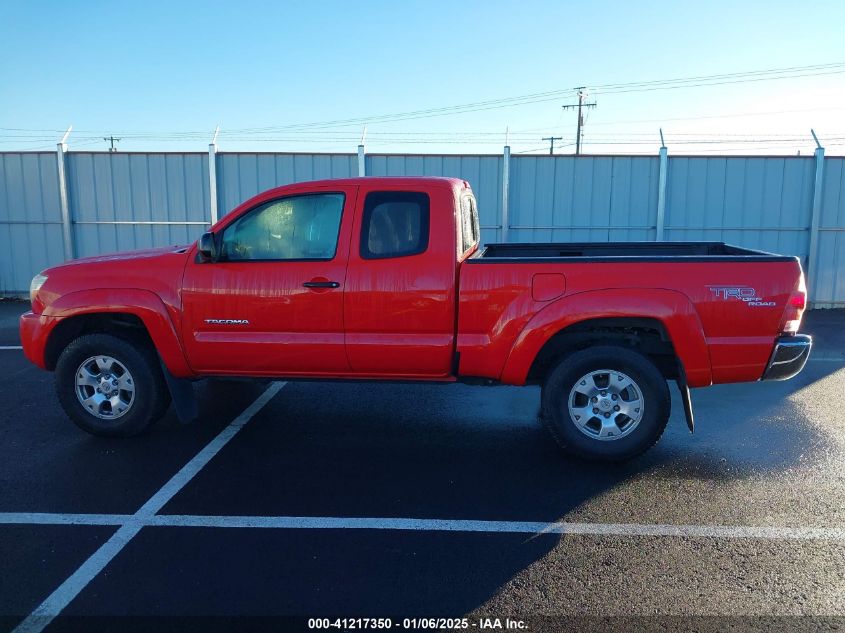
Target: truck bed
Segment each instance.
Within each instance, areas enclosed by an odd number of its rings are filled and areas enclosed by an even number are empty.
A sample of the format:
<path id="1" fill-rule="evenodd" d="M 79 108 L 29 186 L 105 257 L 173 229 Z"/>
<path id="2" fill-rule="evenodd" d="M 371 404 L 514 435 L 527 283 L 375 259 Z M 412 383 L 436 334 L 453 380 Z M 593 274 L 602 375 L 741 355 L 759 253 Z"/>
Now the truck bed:
<path id="1" fill-rule="evenodd" d="M 529 262 L 601 261 L 616 262 L 626 261 L 659 262 L 673 261 L 696 262 L 728 261 L 743 262 L 758 262 L 791 261 L 796 258 L 741 247 L 719 242 L 570 242 L 566 243 L 521 243 L 489 244 L 474 255 L 466 263 Z"/>
<path id="2" fill-rule="evenodd" d="M 795 257 L 777 255 L 718 242 L 654 242 L 491 244 L 468 259 L 461 265 L 458 340 L 461 375 L 483 376 L 500 372 L 502 382 L 520 384 L 530 370 L 533 355 L 514 371 L 519 352 L 513 351 L 531 338 L 531 332 L 543 330 L 547 339 L 574 323 L 622 316 L 661 320 L 670 329 L 683 321 L 686 331 L 666 332 L 684 361 L 688 382 L 695 387 L 717 383 L 759 380 L 772 351 L 776 335 L 780 335 L 788 300 L 802 288 L 800 261 Z"/>

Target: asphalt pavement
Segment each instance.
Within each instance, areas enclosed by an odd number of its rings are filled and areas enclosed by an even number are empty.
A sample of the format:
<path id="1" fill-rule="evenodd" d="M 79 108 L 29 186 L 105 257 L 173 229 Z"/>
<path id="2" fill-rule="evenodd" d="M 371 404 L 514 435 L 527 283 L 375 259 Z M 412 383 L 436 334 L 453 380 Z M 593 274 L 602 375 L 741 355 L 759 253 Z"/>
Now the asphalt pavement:
<path id="1" fill-rule="evenodd" d="M 803 330 L 816 335 L 816 358 L 792 381 L 718 386 L 692 392 L 698 428 L 689 435 L 676 393 L 669 427 L 660 443 L 642 457 L 621 465 L 592 464 L 563 457 L 536 419 L 539 389 L 398 384 L 206 382 L 195 385 L 202 402 L 200 421 L 182 426 L 171 412 L 148 433 L 128 441 L 88 437 L 64 417 L 53 394 L 52 376 L 28 364 L 19 349 L 0 350 L 0 575 L 0 629 L 56 630 L 205 630 L 305 628 L 308 618 L 393 618 L 394 628 L 406 618 L 468 618 L 467 628 L 484 630 L 485 617 L 523 621 L 528 630 L 583 629 L 811 630 L 845 625 L 845 311 L 808 312 Z M 16 319 L 26 304 L 1 302 L 0 346 L 18 346 Z"/>

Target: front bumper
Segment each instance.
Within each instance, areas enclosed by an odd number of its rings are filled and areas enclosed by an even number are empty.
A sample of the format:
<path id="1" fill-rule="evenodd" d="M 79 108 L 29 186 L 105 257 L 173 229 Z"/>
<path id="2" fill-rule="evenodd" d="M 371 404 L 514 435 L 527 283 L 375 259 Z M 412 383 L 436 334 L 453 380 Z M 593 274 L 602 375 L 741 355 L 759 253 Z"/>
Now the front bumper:
<path id="1" fill-rule="evenodd" d="M 46 370 L 45 348 L 47 340 L 57 319 L 31 312 L 27 312 L 20 317 L 19 324 L 19 332 L 24 354 L 34 365 Z"/>
<path id="2" fill-rule="evenodd" d="M 776 340 L 773 351 L 761 379 L 766 380 L 784 380 L 794 377 L 803 369 L 810 355 L 812 344 L 812 337 L 804 334 L 779 336 Z"/>

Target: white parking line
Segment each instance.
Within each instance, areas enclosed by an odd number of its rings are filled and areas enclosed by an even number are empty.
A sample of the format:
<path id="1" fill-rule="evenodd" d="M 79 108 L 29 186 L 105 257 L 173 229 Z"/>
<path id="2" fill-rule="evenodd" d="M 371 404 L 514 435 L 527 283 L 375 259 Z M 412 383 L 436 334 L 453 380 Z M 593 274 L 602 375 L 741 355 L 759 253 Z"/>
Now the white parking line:
<path id="1" fill-rule="evenodd" d="M 804 540 L 845 540 L 845 528 L 805 528 L 699 525 L 645 524 L 628 523 L 622 524 L 563 522 L 533 522 L 439 519 L 316 517 L 211 516 L 171 515 L 159 515 L 151 519 L 151 525 L 182 527 L 263 528 L 290 529 L 353 529 L 469 532 L 617 536 L 645 536 L 676 537 L 680 536 Z"/>
<path id="2" fill-rule="evenodd" d="M 35 525 L 81 525 L 104 526 L 119 526 L 128 523 L 134 519 L 134 515 L 120 514 L 41 513 L 5 512 L 0 514 L 0 524 Z"/>
<path id="3" fill-rule="evenodd" d="M 22 346 L 7 346 L 3 345 L 5 346 L 0 346 L 0 350 L 23 350 Z"/>
<path id="4" fill-rule="evenodd" d="M 150 519 L 174 496 L 234 437 L 241 428 L 273 398 L 286 383 L 274 381 L 262 394 L 179 471 L 133 515 L 93 554 L 25 619 L 14 629 L 12 633 L 39 633 L 81 592 L 145 525 L 151 524 Z M 62 515 L 39 515 L 43 518 Z M 101 517 L 105 515 L 88 515 Z M 78 518 L 83 515 L 74 515 Z"/>
<path id="5" fill-rule="evenodd" d="M 0 513 L 0 524 L 121 525 L 127 527 L 147 527 L 239 528 L 252 529 L 347 529 L 454 532 L 612 536 L 691 537 L 746 539 L 807 540 L 845 541 L 845 528 L 714 525 L 688 525 L 666 524 L 553 522 L 536 522 L 447 519 L 324 517 L 267 516 L 137 515 L 23 513 Z"/>

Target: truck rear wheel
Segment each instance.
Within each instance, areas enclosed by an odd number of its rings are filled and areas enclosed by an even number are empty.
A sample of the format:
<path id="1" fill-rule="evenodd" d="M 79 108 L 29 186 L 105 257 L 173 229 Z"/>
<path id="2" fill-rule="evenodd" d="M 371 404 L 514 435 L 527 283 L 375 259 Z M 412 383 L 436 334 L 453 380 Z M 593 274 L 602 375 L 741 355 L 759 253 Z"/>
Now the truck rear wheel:
<path id="1" fill-rule="evenodd" d="M 55 382 L 58 399 L 66 414 L 83 430 L 98 436 L 128 437 L 142 432 L 163 415 L 170 403 L 170 396 L 155 353 L 145 346 L 122 338 L 100 333 L 81 336 L 70 343 L 61 354 L 57 362 Z"/>
<path id="2" fill-rule="evenodd" d="M 658 441 L 664 430 L 670 414 L 671 406 L 668 386 L 663 376 L 648 358 L 628 348 L 606 345 L 577 351 L 561 359 L 548 374 L 542 389 L 541 417 L 548 430 L 565 451 L 575 456 L 592 460 L 621 461 L 631 458 L 645 451 Z"/>

